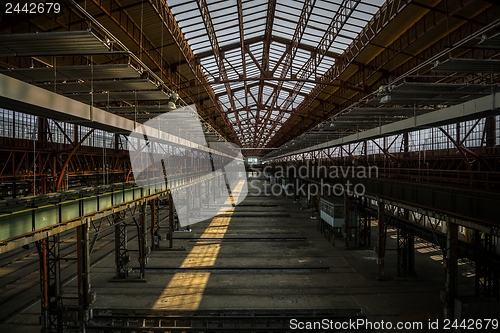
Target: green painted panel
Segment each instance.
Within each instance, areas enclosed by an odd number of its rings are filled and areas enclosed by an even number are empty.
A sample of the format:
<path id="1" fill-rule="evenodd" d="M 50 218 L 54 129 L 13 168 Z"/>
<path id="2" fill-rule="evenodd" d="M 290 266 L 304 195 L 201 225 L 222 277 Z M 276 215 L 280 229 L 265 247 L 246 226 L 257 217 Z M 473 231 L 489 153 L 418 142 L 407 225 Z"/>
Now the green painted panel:
<path id="1" fill-rule="evenodd" d="M 46 206 L 38 208 L 35 212 L 35 225 L 37 229 L 42 228 L 59 223 L 58 208 L 57 206 L 51 205 L 50 206 Z"/>
<path id="2" fill-rule="evenodd" d="M 97 198 L 96 196 L 93 196 L 83 199 L 84 211 L 84 214 L 89 214 L 97 211 L 98 209 L 98 203 Z"/>
<path id="3" fill-rule="evenodd" d="M 113 204 L 116 205 L 123 203 L 123 191 L 121 190 L 116 190 L 118 191 L 114 191 L 112 195 L 113 195 Z"/>
<path id="4" fill-rule="evenodd" d="M 142 197 L 142 188 L 134 188 L 134 199 L 138 199 L 138 198 Z"/>
<path id="5" fill-rule="evenodd" d="M 4 240 L 10 238 L 23 234 L 30 232 L 32 229 L 32 209 L 28 210 L 24 210 L 20 212 L 3 216 L 0 219 L 0 240 Z"/>
<path id="6" fill-rule="evenodd" d="M 133 199 L 133 189 L 126 189 L 125 192 L 125 200 L 126 202 L 134 200 Z"/>
<path id="7" fill-rule="evenodd" d="M 112 204 L 111 198 L 112 200 L 111 193 L 106 193 L 102 195 L 100 195 L 98 196 L 99 206 L 99 210 L 107 209 L 107 208 L 111 207 L 111 202 Z"/>
<path id="8" fill-rule="evenodd" d="M 73 219 L 79 216 L 80 215 L 79 208 L 79 201 L 77 200 L 70 200 L 72 201 L 67 201 L 62 203 L 61 206 L 61 217 L 62 221 L 65 221 Z"/>

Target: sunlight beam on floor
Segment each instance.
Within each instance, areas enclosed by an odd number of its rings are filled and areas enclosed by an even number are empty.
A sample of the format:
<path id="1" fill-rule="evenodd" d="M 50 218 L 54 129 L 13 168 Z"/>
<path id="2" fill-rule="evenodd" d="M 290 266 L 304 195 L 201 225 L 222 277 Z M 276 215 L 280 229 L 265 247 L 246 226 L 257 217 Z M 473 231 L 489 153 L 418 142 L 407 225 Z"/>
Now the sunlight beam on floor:
<path id="1" fill-rule="evenodd" d="M 155 303 L 153 309 L 193 311 L 198 309 L 210 276 L 210 272 L 179 272 L 174 275 Z M 220 210 L 219 214 L 224 213 L 223 217 L 214 217 L 209 225 L 200 237 L 201 239 L 205 238 L 208 240 L 202 240 L 195 243 L 192 249 L 179 268 L 208 269 L 214 265 L 220 250 L 221 245 L 219 239 L 223 239 L 228 227 L 235 207 L 232 207 L 225 211 Z M 242 188 L 246 183 L 242 180 L 238 184 L 232 194 L 232 197 L 239 197 Z M 224 204 L 232 204 L 231 195 Z"/>

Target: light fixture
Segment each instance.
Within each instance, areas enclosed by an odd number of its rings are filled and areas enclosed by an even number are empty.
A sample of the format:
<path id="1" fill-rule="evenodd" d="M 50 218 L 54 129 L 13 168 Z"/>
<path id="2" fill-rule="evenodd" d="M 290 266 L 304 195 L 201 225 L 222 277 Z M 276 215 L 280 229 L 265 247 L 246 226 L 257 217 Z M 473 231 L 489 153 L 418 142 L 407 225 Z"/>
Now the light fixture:
<path id="1" fill-rule="evenodd" d="M 167 103 L 167 108 L 170 110 L 175 110 L 176 108 L 176 106 L 174 102 L 170 101 Z"/>
<path id="2" fill-rule="evenodd" d="M 175 103 L 179 99 L 179 95 L 174 91 L 170 94 L 170 99 Z"/>

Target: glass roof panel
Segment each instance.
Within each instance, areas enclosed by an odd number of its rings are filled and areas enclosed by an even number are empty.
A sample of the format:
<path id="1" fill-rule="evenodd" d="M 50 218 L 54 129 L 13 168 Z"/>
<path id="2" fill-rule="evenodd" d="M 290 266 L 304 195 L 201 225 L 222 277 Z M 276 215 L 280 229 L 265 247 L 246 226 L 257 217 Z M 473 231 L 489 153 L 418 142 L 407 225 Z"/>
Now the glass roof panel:
<path id="1" fill-rule="evenodd" d="M 344 14 L 349 13 L 349 8 L 340 8 L 342 2 L 335 0 L 316 0 L 312 9 L 309 13 L 305 27 L 298 28 L 297 24 L 304 9 L 304 2 L 300 0 L 276 0 L 276 7 L 270 9 L 274 11 L 271 34 L 267 40 L 273 40 L 269 46 L 269 54 L 265 53 L 266 27 L 268 17 L 269 3 L 265 0 L 241 0 L 235 1 L 205 0 L 208 7 L 208 18 L 201 15 L 197 2 L 180 0 L 166 0 L 195 55 L 200 55 L 200 65 L 225 111 L 229 110 L 234 105 L 238 111 L 238 116 L 233 112 L 228 113 L 228 117 L 235 127 L 236 134 L 249 145 L 260 140 L 251 135 L 262 135 L 263 129 L 255 126 L 264 126 L 268 129 L 260 144 L 266 144 L 274 134 L 290 116 L 293 109 L 297 108 L 304 98 L 316 85 L 315 80 L 329 70 L 335 63 L 335 56 L 341 54 L 378 10 L 385 0 L 360 0 L 347 18 Z M 215 44 L 224 51 L 224 61 L 219 63 L 206 29 L 211 26 L 214 30 Z M 317 62 L 312 73 L 312 52 L 316 52 Z M 245 48 L 242 55 L 241 37 L 250 44 L 244 43 Z M 278 111 L 279 106 L 288 106 L 286 112 Z M 238 122 L 242 124 L 246 133 L 240 133 Z M 302 33 L 294 40 L 295 31 L 302 31 Z M 238 13 L 238 5 L 241 5 L 242 18 Z M 270 117 L 258 121 L 255 117 Z M 233 93 L 228 95 L 227 84 Z M 216 81 L 228 79 L 227 83 Z M 327 50 L 318 46 L 327 46 Z M 287 54 L 292 48 L 293 54 Z M 294 76 L 302 80 L 293 80 Z M 261 110 L 257 113 L 257 104 Z M 240 25 L 244 29 L 240 33 Z M 328 41 L 323 40 L 328 35 Z M 289 59 L 291 66 L 287 66 Z"/>

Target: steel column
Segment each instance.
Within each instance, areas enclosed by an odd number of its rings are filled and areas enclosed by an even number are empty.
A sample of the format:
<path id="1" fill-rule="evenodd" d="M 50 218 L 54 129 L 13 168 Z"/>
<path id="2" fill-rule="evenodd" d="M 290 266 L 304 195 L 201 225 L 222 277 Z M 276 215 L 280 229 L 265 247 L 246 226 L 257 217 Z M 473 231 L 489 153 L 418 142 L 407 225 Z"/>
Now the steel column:
<path id="1" fill-rule="evenodd" d="M 158 199 L 154 199 L 150 201 L 151 215 L 151 226 L 150 230 L 151 234 L 151 248 L 150 246 L 151 251 L 153 251 L 159 249 L 160 245 L 161 238 L 160 231 L 160 211 L 159 206 Z"/>
<path id="2" fill-rule="evenodd" d="M 409 277 L 417 275 L 415 271 L 415 240 L 414 231 L 411 229 L 409 229 L 407 235 L 408 235 L 407 252 L 408 258 L 407 262 L 408 264 L 408 268 L 407 272 Z"/>
<path id="3" fill-rule="evenodd" d="M 454 319 L 454 302 L 457 295 L 457 271 L 458 249 L 458 225 L 449 221 L 447 231 L 447 247 L 445 252 L 446 256 L 445 261 L 445 295 L 444 299 L 445 303 L 444 313 L 444 317 L 450 319 Z"/>
<path id="4" fill-rule="evenodd" d="M 174 209 L 173 205 L 174 205 L 172 196 L 170 192 L 169 192 L 168 196 L 169 214 L 169 228 L 168 237 L 167 237 L 169 240 L 169 248 L 172 248 L 173 246 L 173 238 L 174 218 Z"/>
<path id="5" fill-rule="evenodd" d="M 367 198 L 362 197 L 360 201 L 359 207 L 359 211 L 361 214 L 359 221 L 359 246 L 365 247 L 369 247 L 371 244 L 371 222 L 370 217 L 367 210 L 368 202 Z"/>
<path id="6" fill-rule="evenodd" d="M 140 206 L 139 221 L 134 218 L 136 224 L 138 236 L 137 238 L 138 242 L 138 248 L 139 254 L 138 258 L 139 266 L 139 279 L 143 279 L 145 275 L 145 267 L 147 258 L 147 241 L 146 214 L 145 215 L 146 209 L 146 204 L 142 203 Z"/>
<path id="7" fill-rule="evenodd" d="M 476 262 L 475 269 L 476 267 L 475 282 L 475 292 L 476 296 L 492 297 L 498 300 L 499 299 L 500 271 L 498 263 L 492 260 L 491 259 L 496 249 L 495 237 L 491 235 L 476 230 L 474 234 L 476 249 Z"/>
<path id="8" fill-rule="evenodd" d="M 40 260 L 41 292 L 42 315 L 41 320 L 42 328 L 41 333 L 63 333 L 62 302 L 62 288 L 60 275 L 59 234 L 56 235 L 45 238 L 37 242 L 36 244 Z"/>
<path id="9" fill-rule="evenodd" d="M 116 279 L 123 279 L 128 277 L 128 265 L 130 258 L 128 253 L 127 244 L 127 228 L 125 223 L 121 221 L 119 214 L 115 214 L 115 222 L 114 220 L 115 228 L 115 252 L 116 274 Z"/>
<path id="10" fill-rule="evenodd" d="M 77 227 L 77 254 L 78 276 L 78 321 L 80 325 L 80 332 L 85 333 L 87 332 L 87 324 L 89 317 L 89 306 L 91 303 L 91 299 L 89 299 L 90 285 L 90 253 L 89 230 L 89 224 L 83 224 Z"/>
<path id="11" fill-rule="evenodd" d="M 409 230 L 405 226 L 404 222 L 399 222 L 397 232 L 397 273 L 398 277 L 406 277 L 408 273 L 408 246 Z"/>
<path id="12" fill-rule="evenodd" d="M 351 234 L 350 207 L 350 197 L 346 190 L 344 197 L 344 213 L 345 217 L 344 217 L 346 233 L 346 240 L 345 238 L 346 244 L 346 248 L 349 248 L 351 245 Z"/>
<path id="13" fill-rule="evenodd" d="M 377 248 L 378 250 L 378 255 L 379 275 L 380 279 L 385 279 L 385 258 L 386 236 L 386 220 L 384 203 L 379 201 L 378 204 L 378 244 Z"/>

